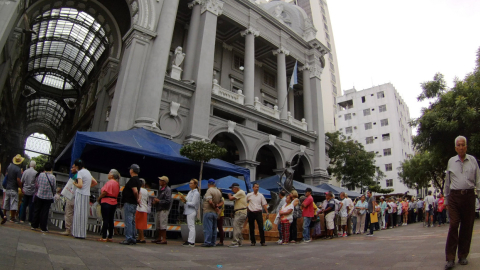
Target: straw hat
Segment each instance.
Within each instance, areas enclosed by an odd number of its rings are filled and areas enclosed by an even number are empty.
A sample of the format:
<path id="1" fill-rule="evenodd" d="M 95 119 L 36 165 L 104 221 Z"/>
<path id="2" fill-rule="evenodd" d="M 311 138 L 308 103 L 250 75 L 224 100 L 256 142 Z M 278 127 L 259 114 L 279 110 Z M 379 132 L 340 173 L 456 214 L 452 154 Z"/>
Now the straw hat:
<path id="1" fill-rule="evenodd" d="M 24 159 L 20 154 L 18 154 L 12 159 L 14 160 L 12 160 L 14 164 L 18 165 L 23 164 L 21 163 L 25 160 Z"/>
<path id="2" fill-rule="evenodd" d="M 168 185 L 169 181 L 169 178 L 166 176 L 161 176 L 163 177 L 159 177 L 158 176 L 159 180 L 165 181 Z"/>

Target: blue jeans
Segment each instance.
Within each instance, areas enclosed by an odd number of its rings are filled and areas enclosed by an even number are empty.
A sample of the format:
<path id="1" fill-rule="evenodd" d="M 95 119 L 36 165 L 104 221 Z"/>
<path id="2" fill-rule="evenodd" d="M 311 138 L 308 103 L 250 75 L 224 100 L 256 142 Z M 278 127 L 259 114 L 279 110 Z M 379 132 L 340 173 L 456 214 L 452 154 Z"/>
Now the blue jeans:
<path id="1" fill-rule="evenodd" d="M 33 196 L 34 195 L 24 195 L 23 198 L 22 206 L 20 210 L 20 220 L 22 221 L 26 221 L 26 215 L 27 207 L 29 210 L 28 222 L 33 222 L 34 207 Z"/>
<path id="2" fill-rule="evenodd" d="M 135 217 L 137 205 L 133 204 L 125 203 L 124 206 L 124 213 L 125 229 L 125 233 L 126 241 L 134 243 L 136 243 L 135 234 Z"/>
<path id="3" fill-rule="evenodd" d="M 303 240 L 310 240 L 310 226 L 309 228 L 311 221 L 311 217 L 303 217 Z"/>
<path id="4" fill-rule="evenodd" d="M 207 245 L 214 246 L 216 242 L 217 230 L 217 214 L 212 212 L 208 212 L 210 213 L 205 213 L 203 217 L 203 222 L 204 240 L 204 244 Z"/>
<path id="5" fill-rule="evenodd" d="M 283 240 L 282 228 L 282 224 L 279 222 L 278 226 L 276 227 L 278 227 L 279 235 L 279 240 Z"/>

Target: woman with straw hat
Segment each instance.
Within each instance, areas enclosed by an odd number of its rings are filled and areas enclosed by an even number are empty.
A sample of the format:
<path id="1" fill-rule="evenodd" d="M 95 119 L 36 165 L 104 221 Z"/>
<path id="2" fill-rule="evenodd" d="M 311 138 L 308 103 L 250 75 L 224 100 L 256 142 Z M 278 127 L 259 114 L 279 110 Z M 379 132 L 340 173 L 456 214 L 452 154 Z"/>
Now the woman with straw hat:
<path id="1" fill-rule="evenodd" d="M 5 188 L 6 190 L 4 194 L 4 202 L 3 206 L 5 211 L 10 211 L 10 222 L 15 222 L 16 213 L 18 209 L 18 204 L 19 200 L 18 193 L 18 188 L 22 188 L 21 177 L 21 165 L 25 159 L 18 153 L 13 159 L 11 164 L 7 168 L 7 179 Z"/>

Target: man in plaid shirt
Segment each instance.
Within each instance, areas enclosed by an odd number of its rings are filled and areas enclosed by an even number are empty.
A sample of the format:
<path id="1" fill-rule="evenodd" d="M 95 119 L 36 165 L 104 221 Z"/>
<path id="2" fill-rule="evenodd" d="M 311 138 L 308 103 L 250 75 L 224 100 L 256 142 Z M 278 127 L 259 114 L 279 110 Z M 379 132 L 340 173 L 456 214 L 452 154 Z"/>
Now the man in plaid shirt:
<path id="1" fill-rule="evenodd" d="M 41 232 L 48 232 L 47 226 L 49 210 L 50 206 L 53 201 L 54 195 L 56 188 L 56 179 L 52 172 L 53 167 L 51 163 L 47 162 L 44 166 L 45 172 L 40 174 L 37 179 L 36 188 L 35 207 L 34 218 L 32 224 L 32 230 L 36 230 L 40 226 Z"/>

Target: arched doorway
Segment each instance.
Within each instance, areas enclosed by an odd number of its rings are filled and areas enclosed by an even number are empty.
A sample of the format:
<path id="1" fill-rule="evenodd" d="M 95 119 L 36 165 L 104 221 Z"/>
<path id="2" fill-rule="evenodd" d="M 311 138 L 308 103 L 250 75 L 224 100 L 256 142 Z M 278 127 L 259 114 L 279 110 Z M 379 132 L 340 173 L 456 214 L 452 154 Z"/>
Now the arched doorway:
<path id="1" fill-rule="evenodd" d="M 236 143 L 235 142 L 230 136 L 232 136 L 225 132 L 217 135 L 212 139 L 212 143 L 217 145 L 227 150 L 227 154 L 221 158 L 220 159 L 230 163 L 235 164 L 236 161 L 240 160 L 240 153 Z"/>
<path id="2" fill-rule="evenodd" d="M 28 136 L 25 142 L 25 154 L 29 156 L 31 158 L 41 156 L 41 155 L 49 157 L 51 153 L 52 149 L 52 145 L 51 141 L 45 134 L 39 133 L 33 133 Z"/>
<path id="3" fill-rule="evenodd" d="M 263 145 L 259 150 L 256 156 L 256 161 L 260 163 L 256 168 L 256 180 L 262 179 L 268 177 L 275 175 L 275 170 L 278 169 L 278 165 L 282 163 L 279 156 L 278 150 L 272 146 L 268 145 Z"/>

